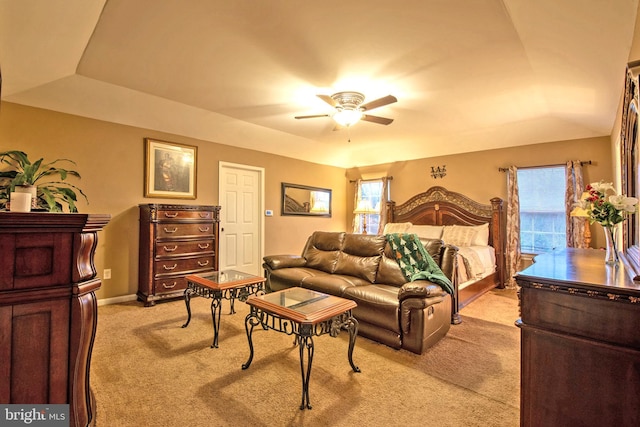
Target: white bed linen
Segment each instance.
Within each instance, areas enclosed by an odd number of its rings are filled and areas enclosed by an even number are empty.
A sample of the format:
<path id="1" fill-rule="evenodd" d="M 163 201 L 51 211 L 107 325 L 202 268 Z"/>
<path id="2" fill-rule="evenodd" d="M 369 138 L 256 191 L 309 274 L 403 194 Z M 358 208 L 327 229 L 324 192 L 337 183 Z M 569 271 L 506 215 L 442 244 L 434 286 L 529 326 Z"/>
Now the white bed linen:
<path id="1" fill-rule="evenodd" d="M 458 247 L 458 268 L 457 275 L 458 289 L 461 289 L 476 281 L 488 276 L 496 271 L 495 249 L 490 246 L 471 246 L 467 247 Z"/>

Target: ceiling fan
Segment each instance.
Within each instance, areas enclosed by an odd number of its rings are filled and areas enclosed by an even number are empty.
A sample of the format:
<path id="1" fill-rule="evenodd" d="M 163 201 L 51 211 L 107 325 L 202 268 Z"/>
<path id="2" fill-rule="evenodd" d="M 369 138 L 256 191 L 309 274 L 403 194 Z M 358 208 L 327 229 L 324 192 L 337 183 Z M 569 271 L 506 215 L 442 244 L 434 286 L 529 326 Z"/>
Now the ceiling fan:
<path id="1" fill-rule="evenodd" d="M 369 115 L 364 112 L 387 105 L 398 101 L 394 96 L 390 95 L 362 104 L 365 98 L 364 95 L 358 92 L 345 91 L 336 93 L 332 95 L 316 95 L 337 110 L 332 114 L 325 114 L 301 116 L 296 116 L 295 119 L 301 119 L 325 117 L 331 117 L 340 125 L 344 127 L 349 127 L 360 120 L 386 125 L 392 124 L 393 119 Z"/>

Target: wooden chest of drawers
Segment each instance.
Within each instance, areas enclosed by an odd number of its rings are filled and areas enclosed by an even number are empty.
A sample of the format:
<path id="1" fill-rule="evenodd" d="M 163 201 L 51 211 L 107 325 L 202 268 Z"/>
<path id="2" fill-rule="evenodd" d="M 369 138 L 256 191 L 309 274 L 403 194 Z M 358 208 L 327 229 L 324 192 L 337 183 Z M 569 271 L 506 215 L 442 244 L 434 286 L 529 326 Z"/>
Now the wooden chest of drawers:
<path id="1" fill-rule="evenodd" d="M 185 275 L 218 270 L 219 206 L 174 205 L 162 204 L 144 204 L 139 206 L 140 210 L 139 272 L 138 297 L 147 306 L 152 306 L 158 300 L 181 297 L 187 285 Z"/>
<path id="2" fill-rule="evenodd" d="M 637 330 L 640 319 L 640 285 L 629 278 L 624 265 L 614 266 L 605 265 L 603 251 L 588 249 L 565 249 L 537 256 L 534 264 L 515 276 L 520 288 L 521 318 L 517 323 L 521 329 L 521 426 L 640 426 L 640 335 Z"/>

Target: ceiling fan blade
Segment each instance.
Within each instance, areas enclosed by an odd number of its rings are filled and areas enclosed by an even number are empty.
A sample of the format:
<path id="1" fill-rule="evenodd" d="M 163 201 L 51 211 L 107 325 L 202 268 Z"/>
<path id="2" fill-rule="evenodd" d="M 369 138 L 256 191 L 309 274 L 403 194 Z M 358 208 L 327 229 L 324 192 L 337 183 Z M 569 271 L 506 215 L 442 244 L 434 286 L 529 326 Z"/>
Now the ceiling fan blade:
<path id="1" fill-rule="evenodd" d="M 391 95 L 389 95 L 372 101 L 367 103 L 360 106 L 360 109 L 363 111 L 371 110 L 375 108 L 377 108 L 393 103 L 397 102 L 397 98 Z"/>
<path id="2" fill-rule="evenodd" d="M 387 125 L 391 124 L 393 121 L 393 119 L 386 118 L 377 116 L 367 115 L 366 114 L 362 116 L 361 120 L 380 124 Z"/>
<path id="3" fill-rule="evenodd" d="M 302 119 L 315 118 L 326 117 L 330 117 L 330 115 L 328 114 L 322 114 L 320 115 L 315 115 L 299 116 L 295 116 L 295 119 Z"/>
<path id="4" fill-rule="evenodd" d="M 333 107 L 336 107 L 338 104 L 334 99 L 327 95 L 322 94 L 316 95 L 325 102 Z"/>

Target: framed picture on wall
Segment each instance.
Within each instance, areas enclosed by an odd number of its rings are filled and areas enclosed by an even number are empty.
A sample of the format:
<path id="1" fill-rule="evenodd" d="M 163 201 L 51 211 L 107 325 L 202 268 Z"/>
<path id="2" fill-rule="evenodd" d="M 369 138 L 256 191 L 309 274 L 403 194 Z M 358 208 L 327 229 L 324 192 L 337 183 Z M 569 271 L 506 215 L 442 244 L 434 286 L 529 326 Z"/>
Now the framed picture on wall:
<path id="1" fill-rule="evenodd" d="M 145 137 L 145 162 L 144 197 L 195 199 L 197 186 L 197 147 L 153 139 Z"/>

